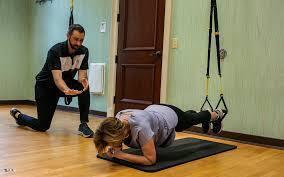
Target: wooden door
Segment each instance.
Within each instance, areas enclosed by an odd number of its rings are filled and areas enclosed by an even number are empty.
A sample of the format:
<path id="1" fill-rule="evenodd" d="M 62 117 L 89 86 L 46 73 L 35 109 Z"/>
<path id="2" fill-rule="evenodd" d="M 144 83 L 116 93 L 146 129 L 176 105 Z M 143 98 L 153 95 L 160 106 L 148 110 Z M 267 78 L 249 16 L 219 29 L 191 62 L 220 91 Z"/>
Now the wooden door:
<path id="1" fill-rule="evenodd" d="M 164 21 L 165 5 L 165 0 L 120 0 L 119 8 L 118 43 L 117 59 L 116 82 L 115 107 L 115 113 L 123 109 L 130 108 L 135 108 L 142 109 L 151 104 L 160 102 L 161 70 L 162 62 Z"/>

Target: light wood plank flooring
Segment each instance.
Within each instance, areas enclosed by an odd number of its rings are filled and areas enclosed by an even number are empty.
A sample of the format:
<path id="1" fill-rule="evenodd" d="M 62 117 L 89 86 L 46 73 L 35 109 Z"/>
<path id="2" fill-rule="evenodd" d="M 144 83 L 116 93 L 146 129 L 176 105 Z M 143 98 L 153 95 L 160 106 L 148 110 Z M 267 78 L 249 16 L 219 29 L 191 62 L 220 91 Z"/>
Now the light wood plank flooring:
<path id="1" fill-rule="evenodd" d="M 284 177 L 284 151 L 217 139 L 184 133 L 178 133 L 177 138 L 189 137 L 193 137 L 220 142 L 237 145 L 237 149 L 194 161 L 155 173 L 149 173 L 143 172 L 96 158 L 95 148 L 91 139 L 87 139 L 77 135 L 77 130 L 79 122 L 79 114 L 60 111 L 56 111 L 50 130 L 44 133 L 35 132 L 26 128 L 18 127 L 13 119 L 9 115 L 9 110 L 11 106 L 0 106 L 0 176 L 11 177 L 109 177 L 170 177 Z M 22 111 L 31 115 L 36 115 L 36 107 L 20 105 L 18 107 Z M 96 127 L 102 119 L 90 115 L 90 127 L 95 130 Z"/>

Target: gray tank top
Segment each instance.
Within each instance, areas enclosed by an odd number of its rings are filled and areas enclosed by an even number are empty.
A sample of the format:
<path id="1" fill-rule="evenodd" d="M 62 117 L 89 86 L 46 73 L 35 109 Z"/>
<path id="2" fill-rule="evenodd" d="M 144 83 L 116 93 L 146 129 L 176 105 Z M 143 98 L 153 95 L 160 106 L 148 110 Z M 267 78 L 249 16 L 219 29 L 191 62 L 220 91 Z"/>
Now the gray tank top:
<path id="1" fill-rule="evenodd" d="M 130 114 L 128 121 L 130 126 L 131 132 L 129 139 L 125 143 L 127 146 L 135 148 L 140 148 L 148 142 L 152 137 L 156 146 L 161 147 L 165 147 L 171 145 L 175 138 L 175 128 L 178 122 L 178 118 L 175 112 L 170 108 L 166 106 L 162 105 L 151 105 L 143 110 L 133 109 L 128 109 L 121 111 L 117 113 L 116 118 L 121 119 L 121 115 L 126 114 Z"/>

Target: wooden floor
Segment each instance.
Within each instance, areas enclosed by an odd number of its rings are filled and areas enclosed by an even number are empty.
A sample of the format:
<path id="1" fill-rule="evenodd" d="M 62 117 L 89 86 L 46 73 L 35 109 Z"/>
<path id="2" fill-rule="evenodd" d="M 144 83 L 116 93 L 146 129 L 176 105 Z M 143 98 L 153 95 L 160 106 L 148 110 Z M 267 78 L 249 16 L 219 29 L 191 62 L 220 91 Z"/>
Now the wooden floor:
<path id="1" fill-rule="evenodd" d="M 18 127 L 9 115 L 9 110 L 11 106 L 0 106 L 0 176 L 35 177 L 132 177 L 136 176 L 141 177 L 147 176 L 156 177 L 250 177 L 284 177 L 284 151 L 227 141 L 183 133 L 178 133 L 177 138 L 189 137 L 193 137 L 236 145 L 237 149 L 194 161 L 155 173 L 147 173 L 96 158 L 95 148 L 91 139 L 87 139 L 77 135 L 77 130 L 79 122 L 79 115 L 75 113 L 57 111 L 54 117 L 52 124 L 51 129 L 44 133 L 35 132 L 26 128 Z M 32 115 L 36 115 L 36 108 L 33 106 L 16 106 L 24 112 Z M 94 129 L 102 119 L 90 116 L 90 127 Z"/>

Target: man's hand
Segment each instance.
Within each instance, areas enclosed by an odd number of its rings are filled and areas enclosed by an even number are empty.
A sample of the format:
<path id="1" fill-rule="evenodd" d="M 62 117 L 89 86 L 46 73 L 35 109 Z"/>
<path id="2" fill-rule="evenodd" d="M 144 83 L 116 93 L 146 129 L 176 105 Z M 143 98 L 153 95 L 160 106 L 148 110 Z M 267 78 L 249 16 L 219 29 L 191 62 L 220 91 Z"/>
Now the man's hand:
<path id="1" fill-rule="evenodd" d="M 69 95 L 73 96 L 74 95 L 78 95 L 82 93 L 83 91 L 76 90 L 72 89 L 68 89 L 64 91 L 65 95 Z"/>
<path id="2" fill-rule="evenodd" d="M 83 92 L 87 90 L 89 86 L 88 80 L 85 78 L 83 79 L 82 79 L 81 83 L 84 89 L 83 88 Z"/>

